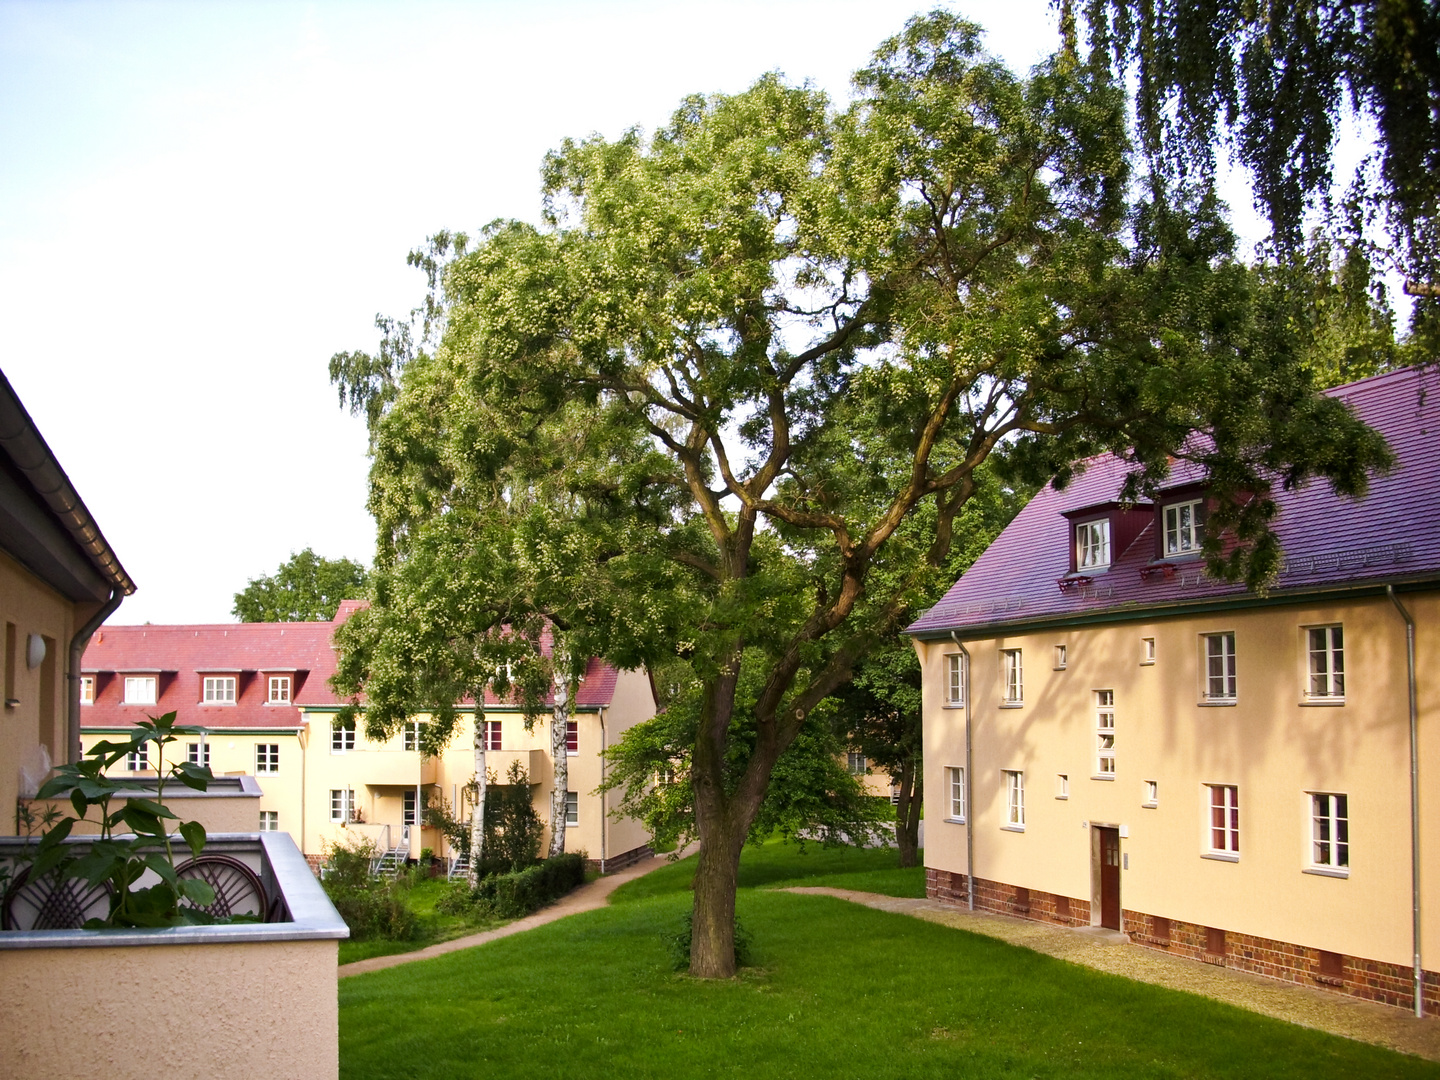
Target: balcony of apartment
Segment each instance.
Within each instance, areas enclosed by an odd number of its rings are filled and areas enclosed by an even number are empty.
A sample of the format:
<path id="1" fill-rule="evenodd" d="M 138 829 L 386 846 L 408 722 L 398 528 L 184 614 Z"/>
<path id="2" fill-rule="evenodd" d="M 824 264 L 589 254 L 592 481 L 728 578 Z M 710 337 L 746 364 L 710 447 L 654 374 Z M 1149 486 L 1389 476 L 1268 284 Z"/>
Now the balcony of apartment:
<path id="1" fill-rule="evenodd" d="M 366 748 L 349 751 L 345 754 L 350 782 L 374 787 L 410 787 L 435 784 L 439 766 L 437 758 L 423 758 L 414 751 Z"/>
<path id="2" fill-rule="evenodd" d="M 110 894 L 77 878 L 33 884 L 23 874 L 33 840 L 0 837 L 0 859 L 17 874 L 5 897 L 0 943 L 0 983 L 7 987 L 7 1038 L 0 1041 L 0 1076 L 35 1075 L 38 1062 L 46 1075 L 104 1075 L 114 1078 L 151 1076 L 155 1068 L 153 1028 L 134 1019 L 182 1013 L 204 1019 L 205 1036 L 183 1044 L 183 1071 L 208 1078 L 338 1076 L 338 1011 L 334 988 L 338 940 L 348 936 L 347 929 L 288 833 L 213 834 L 199 859 L 179 872 L 208 879 L 217 892 L 216 914 L 248 915 L 261 921 L 148 929 L 77 929 L 84 920 L 107 915 Z M 91 838 L 73 837 L 65 842 L 82 852 Z M 142 889 L 157 880 L 150 870 L 135 886 Z"/>
<path id="3" fill-rule="evenodd" d="M 529 750 L 493 750 L 486 753 L 486 771 L 493 774 L 494 782 L 500 784 L 508 784 L 508 776 L 514 763 L 518 762 L 528 775 L 530 784 L 535 785 L 547 784 L 551 781 L 552 769 L 548 752 L 542 749 Z"/>

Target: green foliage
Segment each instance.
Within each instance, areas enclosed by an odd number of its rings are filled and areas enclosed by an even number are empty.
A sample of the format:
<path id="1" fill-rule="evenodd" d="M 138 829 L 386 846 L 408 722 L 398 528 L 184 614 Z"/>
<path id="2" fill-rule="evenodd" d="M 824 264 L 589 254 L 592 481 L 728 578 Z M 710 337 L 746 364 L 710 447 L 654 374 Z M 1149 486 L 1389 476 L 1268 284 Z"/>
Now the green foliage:
<path id="1" fill-rule="evenodd" d="M 321 878 L 322 886 L 351 932 L 351 939 L 357 941 L 379 940 L 412 941 L 420 931 L 420 921 L 407 902 L 408 883 L 399 880 L 387 881 L 372 875 L 371 868 L 379 852 L 374 842 L 364 837 L 350 837 L 346 843 L 325 843 Z"/>
<path id="2" fill-rule="evenodd" d="M 544 823 L 533 807 L 534 788 L 524 767 L 517 760 L 512 762 L 503 785 L 491 781 L 486 790 L 485 837 L 483 846 L 485 857 L 481 864 L 481 874 L 502 870 L 519 870 L 534 863 L 538 857 Z"/>
<path id="3" fill-rule="evenodd" d="M 1380 218 L 1390 238 L 1385 261 L 1423 283 L 1440 282 L 1440 114 L 1433 106 L 1440 94 L 1440 12 L 1433 0 L 1329 0 L 1292 4 L 1256 4 L 1246 0 L 1221 0 L 1201 5 L 1179 0 L 1065 0 L 1065 31 L 1073 37 L 1072 8 L 1081 11 L 1090 41 L 1089 64 L 1136 80 L 1138 129 L 1147 155 L 1162 169 L 1214 181 L 1218 143 L 1228 147 L 1252 176 L 1257 204 L 1269 213 L 1274 238 L 1288 254 L 1299 256 L 1306 211 L 1331 212 L 1344 177 L 1335 177 L 1333 156 L 1343 120 L 1351 109 L 1375 127 L 1376 147 L 1357 168 L 1344 201 L 1347 217 Z M 1433 349 L 1440 303 L 1434 297 L 1417 302 L 1415 326 Z"/>
<path id="4" fill-rule="evenodd" d="M 584 882 L 584 856 L 578 853 L 566 853 L 525 868 L 484 876 L 474 890 L 458 889 L 441 901 L 444 910 L 456 913 L 479 911 L 504 920 L 522 917 L 565 895 Z"/>
<path id="5" fill-rule="evenodd" d="M 682 915 L 680 931 L 666 941 L 672 969 L 677 972 L 688 970 L 691 964 L 691 950 L 693 935 L 693 910 L 687 910 Z M 734 943 L 734 964 L 737 969 L 752 965 L 753 936 L 737 918 L 734 925 L 733 937 Z"/>
<path id="6" fill-rule="evenodd" d="M 209 768 L 184 761 L 166 765 L 163 749 L 180 738 L 199 734 L 199 729 L 177 725 L 174 711 L 139 722 L 125 741 L 99 740 L 78 763 L 60 765 L 36 795 L 43 799 L 68 797 L 76 815 L 59 817 L 42 835 L 29 871 L 36 880 L 48 874 L 81 879 L 94 887 L 109 881 L 111 891 L 109 912 L 105 918 L 87 920 L 84 928 L 129 927 L 161 927 L 214 922 L 212 915 L 202 909 L 216 900 L 209 882 L 177 875 L 173 842 L 177 834 L 193 856 L 199 856 L 206 843 L 205 828 L 198 822 L 183 822 L 163 804 L 166 782 L 172 780 L 203 792 L 212 778 Z M 156 771 L 156 798 L 125 797 L 135 790 L 134 783 L 112 778 L 105 773 L 128 755 L 152 747 Z M 94 810 L 101 832 L 77 855 L 74 848 L 64 843 L 75 826 Z M 160 879 L 153 885 L 137 889 L 136 884 L 149 871 Z M 117 831 L 135 834 L 129 839 L 121 838 Z M 177 822 L 172 834 L 168 822 Z M 109 809 L 119 799 L 119 809 Z"/>
<path id="7" fill-rule="evenodd" d="M 235 594 L 232 613 L 243 622 L 333 621 L 341 600 L 364 597 L 367 586 L 367 572 L 362 565 L 346 558 L 332 560 L 317 556 L 308 546 L 279 567 L 274 575 L 250 579 L 245 589 Z"/>

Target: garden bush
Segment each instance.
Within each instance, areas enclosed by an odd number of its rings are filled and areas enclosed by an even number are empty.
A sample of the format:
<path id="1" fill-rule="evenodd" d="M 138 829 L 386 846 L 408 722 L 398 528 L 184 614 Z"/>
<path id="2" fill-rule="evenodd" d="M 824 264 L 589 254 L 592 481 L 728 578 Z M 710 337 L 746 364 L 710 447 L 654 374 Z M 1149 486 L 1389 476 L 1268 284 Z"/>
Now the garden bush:
<path id="1" fill-rule="evenodd" d="M 499 918 L 517 918 L 531 913 L 548 903 L 565 895 L 584 881 L 584 857 L 577 853 L 567 853 L 514 872 L 498 873 L 482 878 L 467 900 L 447 897 L 440 903 L 486 908 Z"/>
<path id="2" fill-rule="evenodd" d="M 370 868 L 377 849 L 371 840 L 360 838 L 349 844 L 328 844 L 325 849 L 325 862 L 322 869 L 322 886 L 350 930 L 352 941 L 377 939 L 404 941 L 414 939 L 420 928 L 420 921 L 407 902 L 405 882 L 388 882 L 371 876 Z"/>

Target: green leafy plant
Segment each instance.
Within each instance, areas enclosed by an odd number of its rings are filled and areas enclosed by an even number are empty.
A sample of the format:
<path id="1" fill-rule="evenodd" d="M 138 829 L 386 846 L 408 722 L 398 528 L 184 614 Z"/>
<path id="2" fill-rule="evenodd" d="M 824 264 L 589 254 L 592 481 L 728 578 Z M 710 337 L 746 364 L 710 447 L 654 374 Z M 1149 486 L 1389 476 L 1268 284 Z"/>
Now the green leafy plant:
<path id="1" fill-rule="evenodd" d="M 412 940 L 420 930 L 420 920 L 407 901 L 405 881 L 386 881 L 372 875 L 371 868 L 380 851 L 369 838 L 357 837 L 347 844 L 326 844 L 321 884 L 356 941 L 376 939 L 403 941 Z"/>
<path id="2" fill-rule="evenodd" d="M 683 913 L 681 930 L 668 940 L 667 944 L 673 971 L 679 972 L 689 970 L 691 963 L 691 951 L 693 935 L 693 910 L 688 910 Z M 737 918 L 734 924 L 734 962 L 737 969 L 751 965 L 753 936 Z"/>
<path id="3" fill-rule="evenodd" d="M 214 917 L 202 909 L 216 900 L 212 885 L 197 878 L 180 878 L 175 865 L 174 833 L 178 833 L 192 856 L 199 856 L 206 843 L 205 829 L 199 822 L 180 822 L 172 834 L 167 823 L 180 820 L 163 803 L 167 779 L 202 792 L 213 777 L 208 767 L 188 762 L 164 763 L 164 748 L 184 736 L 199 734 L 198 729 L 176 725 L 174 711 L 139 722 L 126 740 L 97 742 L 78 763 L 61 765 L 37 793 L 37 798 L 68 798 L 76 814 L 62 816 L 41 836 L 30 871 L 33 880 L 49 874 L 82 879 L 94 887 L 108 881 L 112 890 L 108 917 L 86 921 L 85 929 L 116 927 L 159 927 L 214 922 Z M 156 760 L 155 799 L 135 797 L 133 783 L 108 776 L 106 771 L 131 754 L 139 753 L 153 743 Z M 89 821 L 91 810 L 98 811 L 99 835 L 78 855 L 64 843 L 77 823 Z M 135 887 L 148 870 L 160 880 L 145 888 Z M 118 798 L 119 809 L 110 809 Z"/>

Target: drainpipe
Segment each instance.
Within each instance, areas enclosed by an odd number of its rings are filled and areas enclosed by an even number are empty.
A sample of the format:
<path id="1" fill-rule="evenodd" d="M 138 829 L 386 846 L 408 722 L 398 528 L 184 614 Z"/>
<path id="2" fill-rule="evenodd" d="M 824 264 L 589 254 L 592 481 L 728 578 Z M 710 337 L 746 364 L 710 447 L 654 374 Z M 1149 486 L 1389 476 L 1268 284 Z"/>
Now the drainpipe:
<path id="1" fill-rule="evenodd" d="M 69 723 L 67 760 L 72 763 L 80 762 L 82 756 L 80 687 L 82 656 L 94 633 L 118 607 L 127 593 L 117 586 L 112 586 L 110 596 L 98 611 L 70 640 L 68 669 L 66 674 L 68 723 Z"/>
<path id="2" fill-rule="evenodd" d="M 1421 950 L 1420 840 L 1419 833 L 1418 716 L 1415 652 L 1415 623 L 1396 595 L 1392 585 L 1386 585 L 1386 593 L 1406 624 L 1408 679 L 1410 772 L 1410 803 L 1411 823 L 1413 974 L 1414 1013 L 1417 1018 L 1424 1016 L 1423 977 Z"/>
<path id="3" fill-rule="evenodd" d="M 298 845 L 302 854 L 305 854 L 306 836 L 305 828 L 306 816 L 307 790 L 307 755 L 309 723 L 308 717 L 302 713 L 302 725 L 297 731 L 297 744 L 300 751 L 301 777 L 300 830 Z"/>
<path id="4" fill-rule="evenodd" d="M 607 819 L 606 804 L 609 794 L 603 790 L 606 776 L 606 762 L 605 753 L 606 745 L 605 706 L 601 705 L 598 711 L 601 734 L 601 753 L 600 760 L 602 793 L 600 798 L 601 820 L 601 847 L 600 870 L 602 875 L 606 872 L 607 850 Z"/>
<path id="5" fill-rule="evenodd" d="M 974 780 L 970 680 L 971 657 L 965 645 L 960 641 L 956 632 L 952 630 L 949 634 L 964 658 L 964 675 L 965 743 L 966 765 L 965 788 L 965 809 L 967 856 L 967 906 L 969 911 L 975 911 L 974 868 L 974 823 L 972 790 Z"/>

